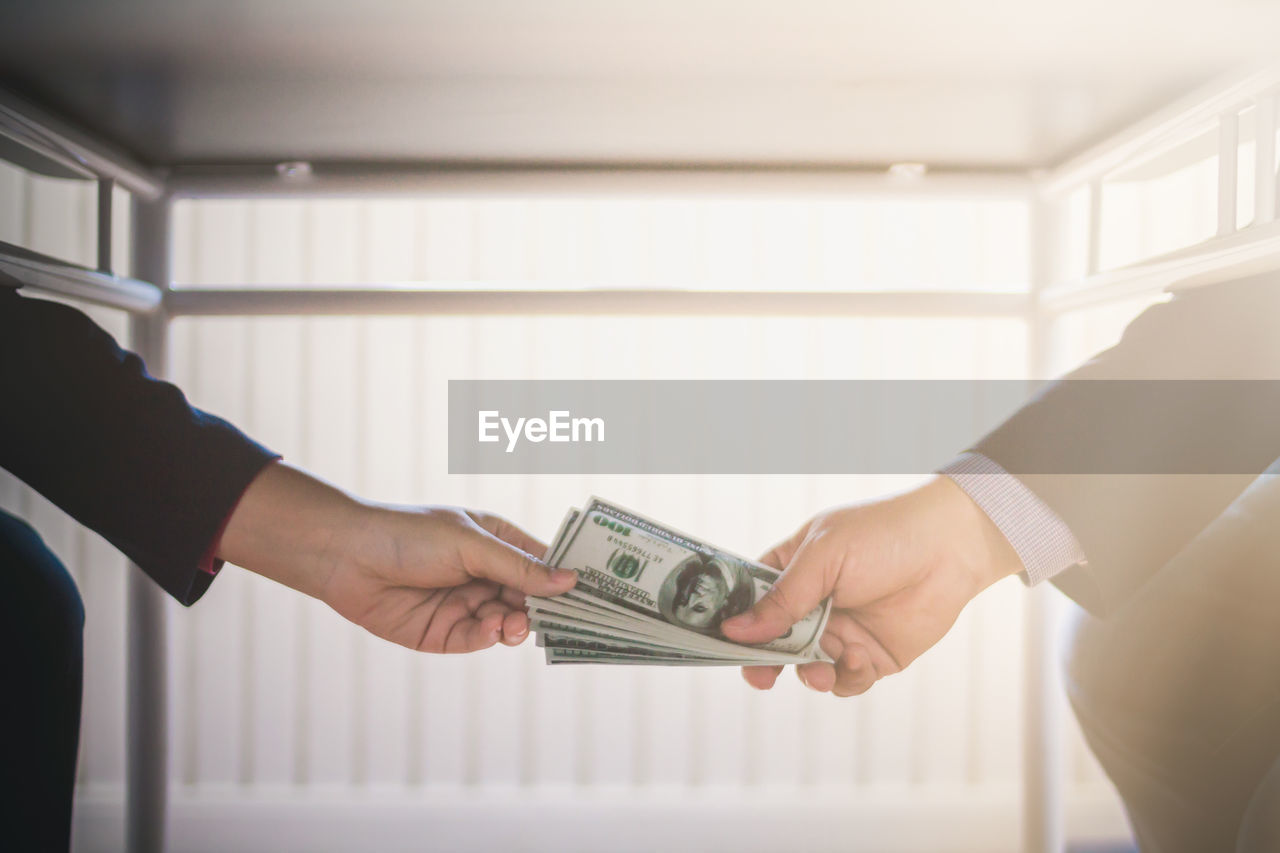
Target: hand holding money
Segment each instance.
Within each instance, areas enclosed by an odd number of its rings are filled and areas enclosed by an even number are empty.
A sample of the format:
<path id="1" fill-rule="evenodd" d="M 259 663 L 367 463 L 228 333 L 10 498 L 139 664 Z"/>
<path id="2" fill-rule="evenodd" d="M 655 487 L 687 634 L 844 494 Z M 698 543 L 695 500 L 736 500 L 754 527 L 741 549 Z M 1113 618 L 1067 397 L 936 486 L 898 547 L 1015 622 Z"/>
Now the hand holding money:
<path id="1" fill-rule="evenodd" d="M 823 642 L 834 662 L 813 661 L 796 667 L 801 680 L 812 689 L 845 697 L 860 694 L 881 677 L 899 671 L 943 637 L 968 601 L 996 580 L 1022 569 L 1020 558 L 987 515 L 948 477 L 939 477 L 916 489 L 889 499 L 830 510 L 815 517 L 765 557 L 764 562 L 786 572 L 776 587 L 749 612 L 725 621 L 724 635 L 743 643 L 762 643 L 785 631 L 815 603 L 823 600 L 833 603 Z M 743 671 L 748 682 L 761 690 L 773 686 L 782 666 L 749 666 Z"/>
<path id="2" fill-rule="evenodd" d="M 777 569 L 734 555 L 606 501 L 593 497 L 582 510 L 570 509 L 548 551 L 547 562 L 552 567 L 576 570 L 579 581 L 573 590 L 553 598 L 528 597 L 530 626 L 545 650 L 548 663 L 603 663 L 637 665 L 779 665 L 828 659 L 819 646 L 831 604 L 822 601 L 777 635 L 757 644 L 732 643 L 720 632 L 724 620 L 748 611 L 765 597 L 781 575 Z"/>

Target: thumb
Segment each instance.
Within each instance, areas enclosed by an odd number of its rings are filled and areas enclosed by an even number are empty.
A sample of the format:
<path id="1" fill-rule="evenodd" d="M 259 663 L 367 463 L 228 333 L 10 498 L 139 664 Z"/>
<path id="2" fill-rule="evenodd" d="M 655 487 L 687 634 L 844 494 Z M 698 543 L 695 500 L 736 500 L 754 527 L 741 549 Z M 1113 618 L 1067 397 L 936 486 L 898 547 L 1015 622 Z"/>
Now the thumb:
<path id="1" fill-rule="evenodd" d="M 823 561 L 812 542 L 804 542 L 796 551 L 790 564 L 770 591 L 750 610 L 722 622 L 722 631 L 727 638 L 735 642 L 751 644 L 766 642 L 778 638 L 820 604 L 831 592 L 832 582 L 828 581 L 826 568 Z"/>
<path id="2" fill-rule="evenodd" d="M 465 570 L 474 577 L 486 579 L 531 595 L 553 596 L 568 591 L 576 582 L 576 573 L 567 569 L 553 569 L 520 549 L 484 531 L 477 531 L 464 554 Z"/>

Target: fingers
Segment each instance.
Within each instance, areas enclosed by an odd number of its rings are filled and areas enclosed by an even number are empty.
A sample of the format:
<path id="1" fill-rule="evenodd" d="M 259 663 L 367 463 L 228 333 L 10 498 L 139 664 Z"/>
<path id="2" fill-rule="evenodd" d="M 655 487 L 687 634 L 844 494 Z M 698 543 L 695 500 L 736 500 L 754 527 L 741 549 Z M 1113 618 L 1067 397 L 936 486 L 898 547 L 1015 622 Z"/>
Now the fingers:
<path id="1" fill-rule="evenodd" d="M 511 607 L 517 609 L 524 610 L 527 606 L 525 593 L 517 589 L 502 586 L 500 595 L 501 599 Z"/>
<path id="2" fill-rule="evenodd" d="M 835 573 L 829 572 L 814 543 L 806 539 L 795 552 L 792 560 L 774 587 L 751 610 L 727 620 L 722 624 L 722 631 L 727 638 L 735 642 L 751 644 L 763 643 L 780 637 L 793 625 L 816 607 L 831 593 Z M 772 553 L 781 553 L 781 546 Z"/>
<path id="3" fill-rule="evenodd" d="M 475 616 L 482 619 L 496 613 L 503 617 L 501 642 L 508 646 L 516 646 L 523 642 L 529 634 L 529 619 L 522 609 L 514 609 L 501 597 L 487 601 L 476 609 Z M 501 588 L 504 594 L 508 588 Z"/>
<path id="4" fill-rule="evenodd" d="M 870 688 L 878 678 L 876 671 L 866 650 L 858 646 L 851 646 L 840 659 L 838 665 L 835 669 L 836 677 L 830 692 L 837 696 L 846 697 L 860 695 Z"/>
<path id="5" fill-rule="evenodd" d="M 528 617 L 522 610 L 514 609 L 503 600 L 501 589 L 488 581 L 473 581 L 449 591 L 435 607 L 418 648 L 427 652 L 461 653 L 482 650 L 499 642 L 509 646 L 517 646 L 527 638 L 529 631 Z"/>
<path id="6" fill-rule="evenodd" d="M 830 690 L 836 679 L 833 666 L 829 663 L 798 665 L 796 672 L 803 684 L 811 688 L 823 692 Z M 766 690 L 772 688 L 784 667 L 779 666 L 748 666 L 742 668 L 743 679 L 756 690 Z M 821 644 L 825 652 L 837 661 L 844 648 L 842 640 L 834 634 L 826 632 L 821 639 Z"/>
<path id="7" fill-rule="evenodd" d="M 796 675 L 806 687 L 819 692 L 829 692 L 838 697 L 849 697 L 859 695 L 867 691 L 879 677 L 865 649 L 858 646 L 851 646 L 838 658 L 835 664 L 820 661 L 796 666 Z"/>
<path id="8" fill-rule="evenodd" d="M 465 653 L 483 650 L 496 644 L 502 636 L 503 618 L 501 614 L 492 614 L 482 619 L 469 617 L 458 620 L 449 626 L 442 648 L 443 653 Z"/>
<path id="9" fill-rule="evenodd" d="M 773 687 L 784 667 L 779 666 L 746 666 L 742 668 L 743 677 L 749 685 L 758 690 L 767 690 Z"/>
<path id="10" fill-rule="evenodd" d="M 493 588 L 490 584 L 472 582 L 449 590 L 431 610 L 426 627 L 418 644 L 418 650 L 437 653 L 470 650 L 459 647 L 464 643 L 478 643 L 474 649 L 487 648 L 499 639 L 495 636 L 491 642 L 482 642 L 482 638 L 474 635 L 474 626 L 478 626 L 482 620 L 477 618 L 478 610 L 493 597 Z M 501 627 L 501 614 L 486 614 L 491 623 L 486 628 Z"/>
<path id="11" fill-rule="evenodd" d="M 760 562 L 779 570 L 783 569 L 791 560 L 808 533 L 809 524 L 807 523 L 792 536 L 777 545 L 760 558 Z M 742 668 L 743 679 L 756 690 L 767 690 L 772 688 L 784 667 L 780 666 L 748 666 Z M 724 627 L 726 635 L 733 639 L 732 634 L 738 626 L 737 619 L 726 620 Z M 822 642 L 825 649 L 832 641 L 839 647 L 839 640 L 824 634 Z M 826 649 L 834 657 L 838 657 L 839 649 Z"/>
<path id="12" fill-rule="evenodd" d="M 838 697 L 850 697 L 866 692 L 882 674 L 876 667 L 873 655 L 863 643 L 863 637 L 857 624 L 845 611 L 833 611 L 821 641 L 822 649 L 836 662 L 816 661 L 796 666 L 796 676 L 809 689 L 819 692 L 828 692 Z M 752 666 L 743 668 L 743 677 L 754 689 L 765 690 L 772 688 L 783 668 L 779 666 Z"/>
<path id="13" fill-rule="evenodd" d="M 820 661 L 796 666 L 797 677 L 806 687 L 817 692 L 830 692 L 837 697 L 847 697 L 861 694 L 871 687 L 877 678 L 863 655 L 860 659 L 856 651 L 852 651 L 836 665 Z M 782 670 L 783 666 L 750 666 L 742 668 L 743 679 L 752 687 L 758 690 L 767 690 L 773 687 Z"/>
<path id="14" fill-rule="evenodd" d="M 820 645 L 823 651 L 833 660 L 839 660 L 847 644 L 840 629 L 844 627 L 844 623 L 852 620 L 842 611 L 834 609 L 828 620 L 828 625 L 823 635 L 820 639 Z"/>
<path id="15" fill-rule="evenodd" d="M 527 638 L 529 631 L 529 623 L 527 615 L 523 611 L 512 610 L 505 615 L 502 626 L 502 641 L 505 646 L 516 646 L 520 644 Z"/>
<path id="16" fill-rule="evenodd" d="M 474 577 L 488 579 L 528 594 L 551 596 L 560 594 L 572 588 L 576 581 L 576 573 L 562 569 L 551 569 L 531 556 L 528 552 L 486 530 L 482 530 L 469 537 L 460 549 L 466 571 Z M 532 547 L 539 548 L 539 543 L 532 539 Z M 510 530 L 503 531 L 519 530 L 510 524 Z"/>
<path id="17" fill-rule="evenodd" d="M 515 524 L 500 516 L 487 513 L 468 510 L 467 514 L 483 529 L 500 539 L 532 555 L 545 554 L 548 548 L 547 544 L 533 536 Z"/>
<path id="18" fill-rule="evenodd" d="M 873 635 L 847 611 L 836 609 L 831 613 L 823 639 L 823 649 L 836 661 L 833 671 L 835 680 L 827 687 L 834 696 L 843 697 L 859 695 L 867 691 L 878 679 L 899 670 L 891 657 Z"/>
<path id="19" fill-rule="evenodd" d="M 837 673 L 835 664 L 824 661 L 818 661 L 796 666 L 796 676 L 807 687 L 818 692 L 829 692 L 837 681 Z M 823 650 L 834 661 L 838 661 L 844 649 L 844 642 L 838 634 L 828 629 L 823 635 L 820 641 Z M 831 620 L 838 620 L 843 614 L 837 612 L 832 614 Z"/>
<path id="20" fill-rule="evenodd" d="M 795 669 L 798 679 L 807 687 L 818 692 L 829 692 L 837 682 L 837 670 L 835 665 L 824 661 L 816 661 L 809 663 L 797 665 Z"/>

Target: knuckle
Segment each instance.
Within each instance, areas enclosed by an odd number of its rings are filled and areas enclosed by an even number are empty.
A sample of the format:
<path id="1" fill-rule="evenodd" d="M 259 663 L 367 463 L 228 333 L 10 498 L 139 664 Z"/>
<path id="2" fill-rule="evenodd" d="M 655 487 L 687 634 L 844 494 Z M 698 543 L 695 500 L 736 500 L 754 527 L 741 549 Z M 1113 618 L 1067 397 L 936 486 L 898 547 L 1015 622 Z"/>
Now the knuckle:
<path id="1" fill-rule="evenodd" d="M 838 683 L 837 688 L 841 695 L 850 697 L 860 695 L 866 692 L 875 682 L 875 678 L 862 674 L 858 674 L 853 677 L 849 677 L 841 678 Z"/>
<path id="2" fill-rule="evenodd" d="M 475 517 L 468 512 L 460 508 L 451 506 L 438 506 L 431 509 L 430 514 L 439 520 L 449 525 L 456 527 L 470 528 L 475 527 L 477 523 Z"/>
<path id="3" fill-rule="evenodd" d="M 527 578 L 533 577 L 539 574 L 540 564 L 529 556 L 522 554 L 519 560 L 519 566 L 518 570 L 521 576 Z"/>

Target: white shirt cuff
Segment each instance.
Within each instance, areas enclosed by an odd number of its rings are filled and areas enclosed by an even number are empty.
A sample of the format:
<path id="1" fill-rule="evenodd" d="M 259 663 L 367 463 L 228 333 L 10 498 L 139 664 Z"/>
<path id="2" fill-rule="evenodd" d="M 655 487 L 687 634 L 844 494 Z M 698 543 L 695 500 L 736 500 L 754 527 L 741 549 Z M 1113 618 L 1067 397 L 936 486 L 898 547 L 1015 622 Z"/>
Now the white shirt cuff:
<path id="1" fill-rule="evenodd" d="M 968 452 L 962 454 L 937 472 L 953 480 L 987 515 L 1010 543 L 1022 562 L 1028 584 L 1033 585 L 1048 579 L 1072 566 L 1086 562 L 1086 556 L 1075 536 L 1060 517 L 1025 485 L 995 462 L 981 454 Z"/>

